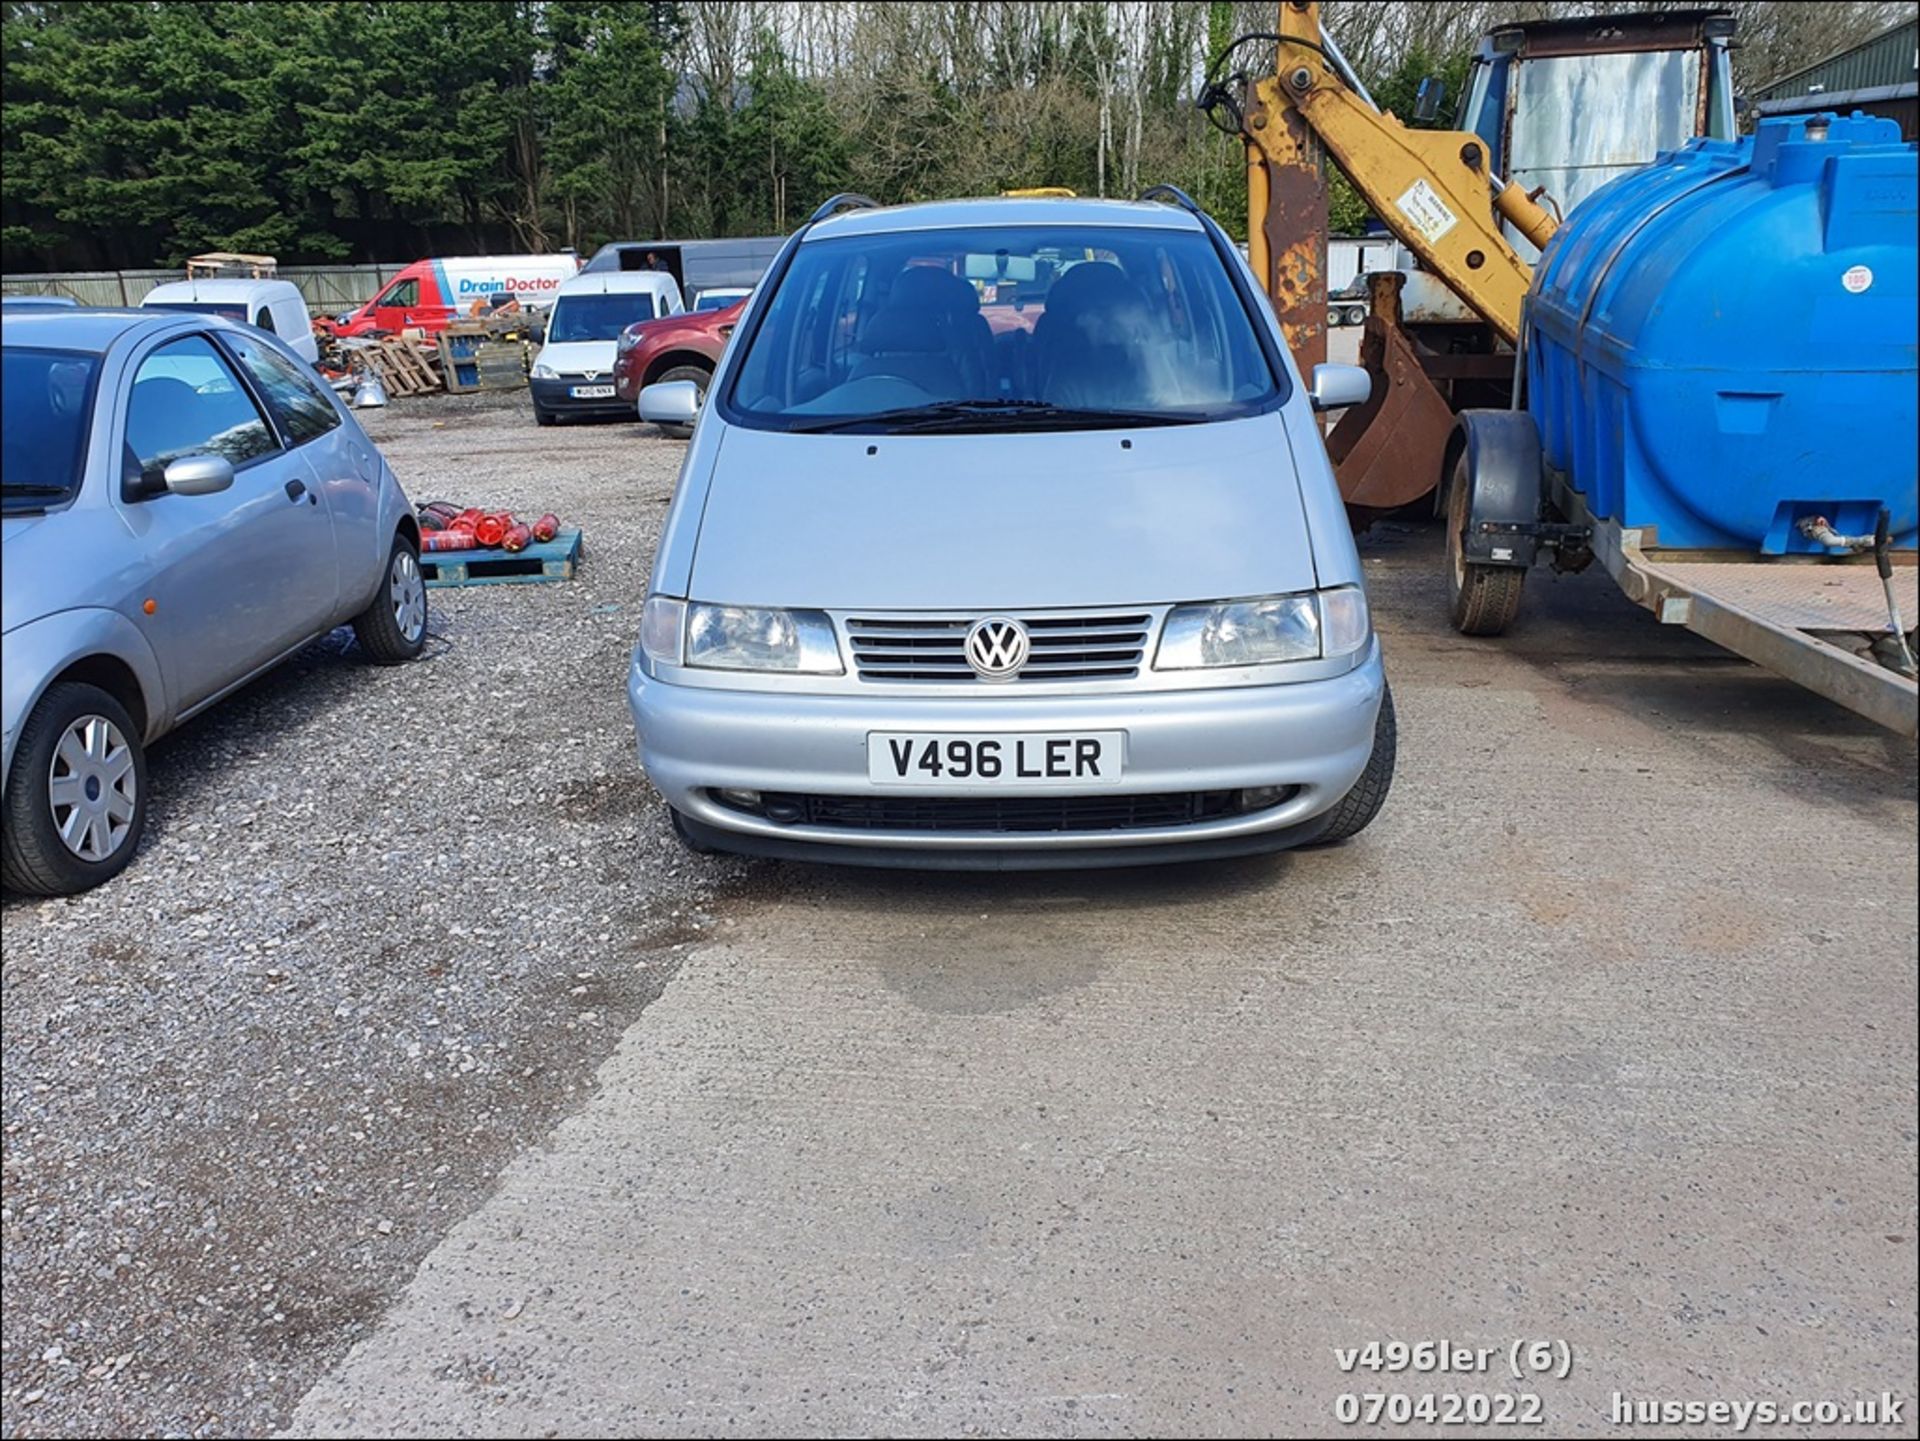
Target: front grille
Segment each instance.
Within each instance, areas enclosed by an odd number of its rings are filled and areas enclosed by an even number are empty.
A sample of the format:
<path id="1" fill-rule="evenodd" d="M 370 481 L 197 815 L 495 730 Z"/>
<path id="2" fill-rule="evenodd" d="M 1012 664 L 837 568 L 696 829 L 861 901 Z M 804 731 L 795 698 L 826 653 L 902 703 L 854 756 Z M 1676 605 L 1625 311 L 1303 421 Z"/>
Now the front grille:
<path id="1" fill-rule="evenodd" d="M 1139 674 L 1152 615 L 1136 611 L 1121 613 L 1048 613 L 1018 617 L 1029 631 L 1031 655 L 1014 682 L 1129 678 Z M 844 622 L 858 676 L 863 680 L 967 683 L 980 681 L 963 653 L 967 633 L 980 616 L 938 617 L 914 616 L 851 617 Z"/>
<path id="2" fill-rule="evenodd" d="M 782 822 L 847 830 L 1016 833 L 1115 831 L 1186 825 L 1244 813 L 1243 793 L 1237 789 L 1186 793 L 1000 797 L 881 797 L 772 793 L 762 796 L 759 812 Z M 1293 791 L 1289 788 L 1263 794 L 1253 810 L 1283 802 Z"/>

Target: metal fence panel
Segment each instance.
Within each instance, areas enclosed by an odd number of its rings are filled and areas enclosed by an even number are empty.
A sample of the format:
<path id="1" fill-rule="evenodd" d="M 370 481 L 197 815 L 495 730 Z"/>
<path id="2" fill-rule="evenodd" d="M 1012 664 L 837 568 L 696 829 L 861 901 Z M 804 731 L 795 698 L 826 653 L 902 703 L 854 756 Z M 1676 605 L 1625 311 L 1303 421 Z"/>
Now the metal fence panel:
<path id="1" fill-rule="evenodd" d="M 185 278 L 179 269 L 144 269 L 140 270 L 37 273 L 0 276 L 0 292 L 9 295 L 63 295 L 89 306 L 137 306 L 145 295 L 157 285 Z M 291 282 L 301 291 L 311 314 L 332 315 L 359 306 L 410 262 L 383 262 L 354 265 L 281 267 L 276 277 Z"/>

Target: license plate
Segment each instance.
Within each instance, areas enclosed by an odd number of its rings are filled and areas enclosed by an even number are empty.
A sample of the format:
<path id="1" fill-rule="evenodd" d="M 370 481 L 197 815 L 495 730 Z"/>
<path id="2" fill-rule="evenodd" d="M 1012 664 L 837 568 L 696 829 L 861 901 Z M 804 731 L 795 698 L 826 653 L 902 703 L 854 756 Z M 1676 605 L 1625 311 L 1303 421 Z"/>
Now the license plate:
<path id="1" fill-rule="evenodd" d="M 590 399 L 613 398 L 616 393 L 615 385 L 578 385 L 570 387 L 569 394 L 573 399 Z"/>
<path id="2" fill-rule="evenodd" d="M 1039 785 L 1084 786 L 1116 783 L 1122 778 L 1124 731 L 1077 733 L 868 733 L 869 777 L 874 783 L 953 787 L 982 787 Z"/>

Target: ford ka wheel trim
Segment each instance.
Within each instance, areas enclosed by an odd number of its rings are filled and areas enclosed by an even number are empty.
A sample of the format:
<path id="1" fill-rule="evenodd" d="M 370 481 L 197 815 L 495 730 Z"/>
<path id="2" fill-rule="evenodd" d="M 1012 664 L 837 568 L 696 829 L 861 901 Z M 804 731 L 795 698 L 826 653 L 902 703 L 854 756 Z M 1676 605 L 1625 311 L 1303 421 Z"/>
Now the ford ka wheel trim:
<path id="1" fill-rule="evenodd" d="M 975 623 L 968 632 L 965 644 L 965 654 L 970 666 L 983 681 L 1004 681 L 1014 679 L 1029 659 L 1031 644 L 1027 629 L 1021 622 L 1004 616 L 990 616 Z"/>
<path id="2" fill-rule="evenodd" d="M 58 742 L 49 771 L 47 796 L 54 827 L 71 853 L 88 862 L 105 862 L 119 849 L 129 832 L 137 806 L 137 781 L 133 753 L 124 736 L 112 722 L 96 714 L 76 718 Z"/>
<path id="3" fill-rule="evenodd" d="M 390 569 L 389 596 L 396 625 L 404 640 L 410 644 L 419 638 L 425 623 L 425 605 L 424 584 L 417 561 L 411 551 L 402 548 L 396 552 Z"/>

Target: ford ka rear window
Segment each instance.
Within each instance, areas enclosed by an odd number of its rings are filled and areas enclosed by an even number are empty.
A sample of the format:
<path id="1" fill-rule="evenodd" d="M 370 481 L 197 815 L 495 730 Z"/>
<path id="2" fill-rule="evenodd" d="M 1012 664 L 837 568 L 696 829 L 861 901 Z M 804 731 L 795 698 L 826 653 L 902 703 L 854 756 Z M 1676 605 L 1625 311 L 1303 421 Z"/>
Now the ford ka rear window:
<path id="1" fill-rule="evenodd" d="M 771 429 L 886 431 L 1079 427 L 1224 419 L 1268 408 L 1283 397 L 1281 375 L 1256 332 L 1246 299 L 1207 234 L 1159 228 L 1021 226 L 917 231 L 807 241 L 798 247 L 745 354 L 728 398 L 730 422 Z"/>

